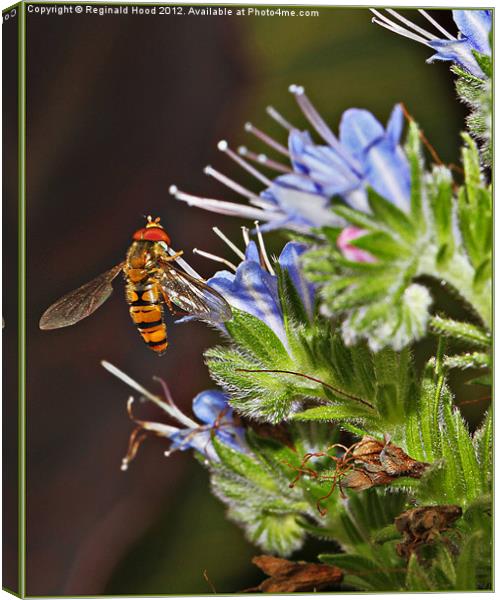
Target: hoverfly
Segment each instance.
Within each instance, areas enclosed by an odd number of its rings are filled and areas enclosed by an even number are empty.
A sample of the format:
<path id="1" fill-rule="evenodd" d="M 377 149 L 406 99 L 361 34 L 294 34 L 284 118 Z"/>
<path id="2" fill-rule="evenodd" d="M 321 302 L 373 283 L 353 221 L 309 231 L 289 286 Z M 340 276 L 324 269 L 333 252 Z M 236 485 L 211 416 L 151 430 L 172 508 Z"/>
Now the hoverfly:
<path id="1" fill-rule="evenodd" d="M 44 330 L 61 328 L 72 325 L 94 313 L 111 295 L 113 281 L 121 271 L 126 281 L 126 296 L 131 317 L 145 343 L 159 356 L 164 353 L 168 345 L 163 305 L 174 315 L 174 305 L 190 316 L 211 322 L 218 323 L 231 319 L 232 315 L 230 306 L 221 295 L 201 280 L 191 276 L 174 265 L 175 261 L 182 255 L 182 251 L 169 253 L 170 238 L 160 223 L 159 217 L 154 220 L 149 216 L 145 227 L 138 230 L 133 234 L 133 241 L 128 250 L 125 260 L 86 284 L 62 297 L 47 309 L 40 319 L 39 327 Z"/>

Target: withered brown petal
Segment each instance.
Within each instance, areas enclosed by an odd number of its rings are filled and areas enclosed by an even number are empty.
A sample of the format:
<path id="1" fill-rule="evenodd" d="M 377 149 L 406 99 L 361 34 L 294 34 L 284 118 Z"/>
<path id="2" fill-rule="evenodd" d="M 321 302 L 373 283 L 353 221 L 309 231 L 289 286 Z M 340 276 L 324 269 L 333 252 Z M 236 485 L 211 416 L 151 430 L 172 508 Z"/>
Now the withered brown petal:
<path id="1" fill-rule="evenodd" d="M 400 448 L 392 444 L 387 444 L 380 454 L 380 461 L 385 471 L 389 474 L 400 476 L 406 474 L 413 476 L 418 476 L 422 474 L 425 469 L 429 466 L 428 463 L 424 463 L 414 460 L 409 456 Z"/>
<path id="2" fill-rule="evenodd" d="M 343 576 L 342 572 L 338 567 L 314 563 L 296 562 L 267 555 L 253 557 L 252 562 L 270 577 L 262 582 L 259 586 L 245 591 L 259 591 L 267 593 L 281 593 L 304 592 L 326 589 L 341 582 Z"/>

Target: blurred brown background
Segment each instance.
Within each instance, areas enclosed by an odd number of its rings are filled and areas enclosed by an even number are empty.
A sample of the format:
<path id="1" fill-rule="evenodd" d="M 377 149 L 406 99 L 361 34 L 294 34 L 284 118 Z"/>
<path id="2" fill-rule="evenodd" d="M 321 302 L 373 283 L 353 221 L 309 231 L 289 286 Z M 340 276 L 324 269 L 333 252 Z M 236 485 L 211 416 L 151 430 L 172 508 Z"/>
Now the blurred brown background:
<path id="1" fill-rule="evenodd" d="M 241 126 L 247 119 L 284 140 L 281 132 L 265 114 L 265 105 L 274 104 L 290 121 L 305 124 L 287 89 L 290 83 L 304 84 L 319 110 L 336 130 L 341 112 L 352 106 L 367 107 L 385 122 L 395 102 L 404 101 L 445 161 L 457 161 L 463 111 L 454 100 L 453 84 L 446 65 L 425 65 L 428 50 L 371 25 L 369 11 L 319 7 L 319 18 L 76 15 L 52 16 L 27 15 L 27 78 L 28 341 L 27 424 L 27 592 L 32 595 L 211 593 L 202 573 L 205 569 L 218 592 L 234 592 L 255 584 L 262 578 L 249 559 L 257 551 L 246 542 L 240 529 L 225 520 L 223 506 L 209 494 L 207 473 L 186 453 L 164 458 L 165 443 L 149 438 L 126 474 L 119 469 L 131 429 L 125 408 L 129 390 L 98 364 L 105 357 L 154 391 L 153 375 L 166 379 L 178 404 L 188 411 L 194 394 L 210 386 L 201 351 L 218 340 L 216 335 L 201 324 L 171 325 L 169 351 L 159 359 L 144 346 L 129 318 L 121 280 L 117 280 L 114 295 L 94 316 L 71 328 L 45 333 L 38 329 L 39 316 L 55 299 L 122 260 L 133 231 L 142 225 L 145 214 L 160 215 L 175 248 L 184 248 L 191 265 L 208 277 L 216 266 L 190 253 L 193 246 L 230 257 L 210 228 L 216 224 L 238 242 L 240 221 L 187 208 L 167 194 L 171 182 L 190 192 L 230 199 L 231 194 L 201 173 L 204 165 L 211 164 L 253 189 L 260 189 L 215 149 L 220 138 L 264 150 L 245 135 Z M 155 408 L 143 406 L 140 414 L 161 419 Z M 278 250 L 283 242 L 270 235 L 269 245 Z M 448 12 L 438 17 L 454 32 Z"/>

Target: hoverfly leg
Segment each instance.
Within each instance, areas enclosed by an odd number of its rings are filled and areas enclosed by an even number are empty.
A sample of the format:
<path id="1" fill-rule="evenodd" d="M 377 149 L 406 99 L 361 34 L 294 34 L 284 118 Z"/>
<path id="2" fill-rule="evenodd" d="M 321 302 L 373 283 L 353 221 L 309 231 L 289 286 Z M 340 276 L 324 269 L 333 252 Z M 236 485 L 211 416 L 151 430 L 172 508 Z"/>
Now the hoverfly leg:
<path id="1" fill-rule="evenodd" d="M 183 255 L 184 251 L 182 250 L 178 251 L 175 254 L 162 257 L 162 260 L 166 262 L 174 261 L 176 260 Z"/>
<path id="2" fill-rule="evenodd" d="M 170 298 L 165 292 L 162 288 L 160 288 L 163 299 L 170 313 L 174 316 L 181 314 L 183 314 L 178 311 L 176 311 Z"/>

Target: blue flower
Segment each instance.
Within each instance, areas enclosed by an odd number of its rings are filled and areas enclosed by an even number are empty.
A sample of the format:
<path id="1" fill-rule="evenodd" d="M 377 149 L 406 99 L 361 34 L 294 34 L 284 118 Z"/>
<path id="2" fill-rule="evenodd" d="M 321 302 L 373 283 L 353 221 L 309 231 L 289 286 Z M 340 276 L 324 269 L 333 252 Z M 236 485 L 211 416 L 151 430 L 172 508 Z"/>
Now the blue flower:
<path id="1" fill-rule="evenodd" d="M 231 306 L 254 316 L 266 324 L 277 336 L 286 348 L 288 345 L 282 311 L 278 294 L 278 280 L 273 270 L 271 273 L 261 265 L 259 253 L 256 245 L 252 240 L 247 246 L 244 259 L 237 268 L 235 273 L 228 271 L 220 271 L 208 280 L 208 284 L 221 293 Z M 300 255 L 307 249 L 304 244 L 289 242 L 285 246 L 278 259 L 279 266 L 288 272 L 310 318 L 313 316 L 315 294 L 314 285 L 305 279 L 300 268 L 299 261 Z"/>
<path id="2" fill-rule="evenodd" d="M 436 60 L 451 61 L 481 80 L 486 78 L 472 51 L 491 57 L 491 49 L 489 37 L 492 25 L 492 17 L 491 10 L 452 10 L 453 18 L 459 30 L 459 34 L 456 38 L 448 32 L 424 10 L 418 10 L 437 30 L 440 34 L 434 34 L 413 23 L 392 9 L 386 11 L 400 23 L 395 22 L 378 10 L 371 9 L 375 16 L 373 21 L 399 35 L 412 39 L 429 47 L 437 52 L 426 61 L 431 62 Z"/>
<path id="3" fill-rule="evenodd" d="M 193 449 L 203 454 L 210 460 L 217 461 L 218 457 L 213 447 L 212 436 L 216 436 L 220 441 L 238 451 L 246 451 L 244 428 L 235 425 L 233 411 L 228 403 L 227 396 L 218 390 L 206 390 L 197 395 L 193 400 L 192 411 L 202 424 L 201 426 L 180 429 L 170 436 L 171 444 L 169 451 Z"/>
<path id="4" fill-rule="evenodd" d="M 290 134 L 289 143 L 291 158 L 295 173 L 278 177 L 275 184 L 300 188 L 305 185 L 314 187 L 315 192 L 327 198 L 340 195 L 347 204 L 360 211 L 369 212 L 366 187 L 370 186 L 379 194 L 389 200 L 401 210 L 408 210 L 410 194 L 410 175 L 408 162 L 399 143 L 403 126 L 403 113 L 400 105 L 396 105 L 385 129 L 369 111 L 353 108 L 344 112 L 340 124 L 339 141 L 329 146 L 314 144 L 308 132 L 300 132 L 294 129 Z M 303 93 L 300 88 L 295 93 Z"/>
<path id="5" fill-rule="evenodd" d="M 288 131 L 288 148 L 247 122 L 245 129 L 277 152 L 288 157 L 289 165 L 250 151 L 245 147 L 240 147 L 238 155 L 222 140 L 217 147 L 265 185 L 258 195 L 210 167 L 206 167 L 205 172 L 245 198 L 249 204 L 244 204 L 194 196 L 181 191 L 174 185 L 170 190 L 176 199 L 206 210 L 265 222 L 262 231 L 285 228 L 308 234 L 312 228 L 345 225 L 345 221 L 333 213 L 330 202 L 334 196 L 339 197 L 352 207 L 365 212 L 369 212 L 366 188 L 370 186 L 402 210 L 408 210 L 410 193 L 410 179 L 409 166 L 400 144 L 403 122 L 402 108 L 397 104 L 385 129 L 369 111 L 354 108 L 345 112 L 340 123 L 340 140 L 334 135 L 307 97 L 302 87 L 294 85 L 289 87 L 305 116 L 325 143 L 316 145 L 308 131 L 299 131 L 269 106 L 267 113 Z M 268 178 L 245 159 L 251 160 L 280 173 L 273 179 Z"/>
<path id="6" fill-rule="evenodd" d="M 245 453 L 248 449 L 245 438 L 244 429 L 236 423 L 232 408 L 229 406 L 227 396 L 218 390 L 207 390 L 200 393 L 193 399 L 192 408 L 194 415 L 199 419 L 200 423 L 195 421 L 181 411 L 175 404 L 165 382 L 157 378 L 163 389 L 165 400 L 151 393 L 128 375 L 107 361 L 102 361 L 103 367 L 158 406 L 171 418 L 178 422 L 182 427 L 170 425 L 159 422 L 139 420 L 133 415 L 132 408 L 134 400 L 131 396 L 128 402 L 127 408 L 129 416 L 136 426 L 130 437 L 128 451 L 122 462 L 122 470 L 126 470 L 129 464 L 135 457 L 139 447 L 148 432 L 152 432 L 156 435 L 168 439 L 171 443 L 169 450 L 164 454 L 168 456 L 176 450 L 194 449 L 204 455 L 208 460 L 217 462 L 219 459 L 212 442 L 214 435 L 222 442 L 237 451 Z"/>

